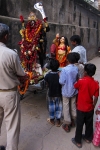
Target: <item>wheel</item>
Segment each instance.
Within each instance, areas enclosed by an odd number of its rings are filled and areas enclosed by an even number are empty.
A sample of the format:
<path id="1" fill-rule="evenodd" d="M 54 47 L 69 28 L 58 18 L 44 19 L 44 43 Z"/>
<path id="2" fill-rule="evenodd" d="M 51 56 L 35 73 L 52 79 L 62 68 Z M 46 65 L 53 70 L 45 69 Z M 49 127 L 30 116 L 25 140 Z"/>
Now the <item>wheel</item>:
<path id="1" fill-rule="evenodd" d="M 37 94 L 37 91 L 35 90 L 32 92 L 35 94 Z"/>

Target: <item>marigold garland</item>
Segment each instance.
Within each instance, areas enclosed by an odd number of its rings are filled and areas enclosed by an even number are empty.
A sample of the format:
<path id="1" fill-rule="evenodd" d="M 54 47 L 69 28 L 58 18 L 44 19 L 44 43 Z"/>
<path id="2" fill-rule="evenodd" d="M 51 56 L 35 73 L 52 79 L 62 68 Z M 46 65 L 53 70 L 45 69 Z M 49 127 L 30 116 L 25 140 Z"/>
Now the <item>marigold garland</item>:
<path id="1" fill-rule="evenodd" d="M 37 27 L 35 28 L 33 28 L 32 31 L 29 23 L 31 22 L 29 22 L 25 30 L 25 37 L 28 42 L 32 42 L 40 32 L 42 28 L 42 22 L 39 20 L 37 21 L 35 26 Z"/>
<path id="2" fill-rule="evenodd" d="M 36 77 L 32 71 L 33 67 L 32 67 L 34 62 L 34 64 L 36 63 L 37 55 L 37 49 L 40 38 L 41 32 L 41 28 L 42 30 L 43 25 L 41 20 L 36 20 L 33 25 L 32 27 L 32 21 L 28 21 L 25 28 L 24 24 L 24 20 L 22 15 L 20 18 L 22 23 L 22 30 L 21 28 L 20 33 L 22 37 L 22 40 L 23 41 L 19 42 L 21 50 L 21 54 L 20 59 L 21 57 L 21 63 L 23 67 L 29 76 L 29 79 L 26 80 L 24 84 L 25 85 L 18 86 L 19 92 L 21 95 L 25 94 L 25 93 L 27 90 L 30 83 L 30 81 L 34 79 L 34 83 L 36 79 L 37 81 L 38 79 L 38 74 Z"/>
<path id="3" fill-rule="evenodd" d="M 23 88 L 20 86 L 18 86 L 19 93 L 22 95 L 26 93 L 27 89 L 28 89 L 29 83 L 33 76 L 33 73 L 31 72 L 27 72 L 28 77 L 29 77 L 25 82 L 23 86 Z"/>

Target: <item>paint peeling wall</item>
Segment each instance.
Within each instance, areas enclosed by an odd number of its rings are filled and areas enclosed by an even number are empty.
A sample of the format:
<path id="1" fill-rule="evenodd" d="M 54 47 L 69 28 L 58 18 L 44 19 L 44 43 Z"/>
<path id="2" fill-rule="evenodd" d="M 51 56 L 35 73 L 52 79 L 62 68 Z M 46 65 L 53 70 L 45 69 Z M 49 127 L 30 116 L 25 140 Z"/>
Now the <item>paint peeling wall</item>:
<path id="1" fill-rule="evenodd" d="M 51 43 L 54 38 L 56 33 L 59 32 L 61 36 L 62 35 L 66 36 L 69 40 L 73 34 L 79 34 L 81 37 L 83 46 L 85 46 L 87 50 L 88 61 L 89 60 L 91 59 L 96 55 L 97 51 L 99 45 L 100 47 L 100 19 L 99 14 L 100 12 L 95 9 L 86 3 L 82 0 L 41 0 L 43 3 L 44 8 L 45 12 L 48 17 L 48 21 L 51 29 L 49 33 L 47 33 L 48 43 L 47 51 L 49 51 Z M 31 11 L 35 12 L 38 18 L 42 19 L 40 13 L 34 9 L 34 4 L 39 1 L 35 0 L 30 0 L 32 1 L 26 0 L 19 0 L 21 1 L 13 0 L 0 0 L 0 22 L 6 23 L 10 26 L 11 36 L 10 34 L 9 44 L 8 44 L 10 47 L 19 49 L 18 42 L 21 38 L 20 34 L 19 36 L 19 31 L 21 27 L 21 24 L 19 20 L 19 16 L 22 15 L 27 19 L 28 16 Z M 70 45 L 70 40 L 69 43 Z"/>

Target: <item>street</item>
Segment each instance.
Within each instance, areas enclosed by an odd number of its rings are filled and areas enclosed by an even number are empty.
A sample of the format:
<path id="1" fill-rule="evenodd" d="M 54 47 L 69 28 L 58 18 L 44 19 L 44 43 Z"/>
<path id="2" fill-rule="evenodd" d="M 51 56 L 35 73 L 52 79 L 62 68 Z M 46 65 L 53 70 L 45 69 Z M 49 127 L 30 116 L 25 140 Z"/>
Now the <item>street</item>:
<path id="1" fill-rule="evenodd" d="M 50 125 L 47 121 L 48 115 L 47 107 L 46 102 L 46 90 L 43 91 L 35 94 L 34 95 L 33 91 L 28 91 L 25 96 L 25 97 L 21 102 L 21 127 L 19 143 L 19 150 L 77 150 L 78 148 L 71 142 L 71 138 L 73 138 L 75 133 L 75 128 L 72 128 L 70 132 L 68 133 L 63 130 L 62 127 L 58 127 Z M 92 60 L 88 62 L 93 63 L 97 66 L 97 70 L 95 76 L 94 76 L 96 80 L 98 80 L 100 84 L 100 57 L 96 57 Z M 5 122 L 3 122 L 2 128 L 1 130 L 0 145 L 6 145 L 6 133 Z M 94 150 L 98 149 L 99 150 L 100 148 L 95 148 L 92 143 L 90 144 L 88 144 L 83 141 L 82 142 L 82 146 L 81 150 Z M 99 104 L 100 102 L 100 96 L 98 102 Z M 95 115 L 94 117 L 94 122 L 95 120 Z"/>

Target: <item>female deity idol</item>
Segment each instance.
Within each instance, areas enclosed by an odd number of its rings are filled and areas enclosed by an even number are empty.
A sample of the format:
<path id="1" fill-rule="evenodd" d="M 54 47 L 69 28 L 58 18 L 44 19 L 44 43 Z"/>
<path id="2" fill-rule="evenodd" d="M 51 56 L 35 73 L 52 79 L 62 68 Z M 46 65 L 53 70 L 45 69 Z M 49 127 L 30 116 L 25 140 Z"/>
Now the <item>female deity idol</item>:
<path id="1" fill-rule="evenodd" d="M 67 55 L 70 51 L 70 49 L 67 38 L 63 36 L 60 38 L 60 43 L 57 48 L 56 54 L 56 58 L 59 62 L 60 63 L 60 67 L 65 67 L 67 64 Z"/>

